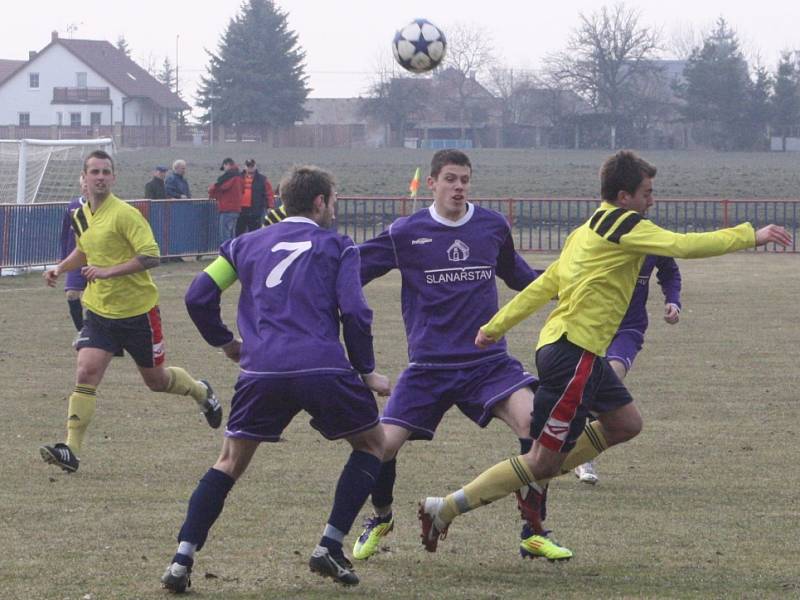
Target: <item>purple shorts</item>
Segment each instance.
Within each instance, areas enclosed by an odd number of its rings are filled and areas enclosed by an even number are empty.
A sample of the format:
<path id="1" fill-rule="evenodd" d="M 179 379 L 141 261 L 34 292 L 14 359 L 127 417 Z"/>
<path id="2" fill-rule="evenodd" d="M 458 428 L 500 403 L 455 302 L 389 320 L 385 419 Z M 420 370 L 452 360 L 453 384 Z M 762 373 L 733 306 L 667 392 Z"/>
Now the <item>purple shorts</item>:
<path id="1" fill-rule="evenodd" d="M 634 360 L 643 347 L 644 339 L 644 333 L 636 329 L 625 329 L 617 332 L 608 349 L 606 355 L 606 359 L 610 361 L 615 360 L 623 363 L 627 373 L 631 368 Z"/>
<path id="2" fill-rule="evenodd" d="M 403 372 L 397 382 L 381 418 L 382 423 L 396 425 L 411 431 L 410 439 L 431 440 L 438 425 L 446 412 L 455 404 L 465 416 L 483 428 L 491 421 L 493 407 L 519 389 L 526 387 L 534 388 L 537 383 L 537 378 L 525 371 L 520 362 L 507 354 L 498 358 L 468 368 L 456 369 L 437 369 L 410 367 Z"/>
<path id="3" fill-rule="evenodd" d="M 332 440 L 349 436 L 366 430 L 378 424 L 378 409 L 373 394 L 355 372 L 344 374 L 318 374 L 279 378 L 261 378 L 240 376 L 236 384 L 225 432 L 226 437 L 269 442 L 279 442 L 280 435 L 296 415 L 303 410 L 312 416 L 310 424 L 326 438 Z"/>
<path id="4" fill-rule="evenodd" d="M 75 290 L 80 291 L 85 290 L 87 284 L 86 279 L 82 276 L 80 268 L 66 272 L 64 290 Z"/>

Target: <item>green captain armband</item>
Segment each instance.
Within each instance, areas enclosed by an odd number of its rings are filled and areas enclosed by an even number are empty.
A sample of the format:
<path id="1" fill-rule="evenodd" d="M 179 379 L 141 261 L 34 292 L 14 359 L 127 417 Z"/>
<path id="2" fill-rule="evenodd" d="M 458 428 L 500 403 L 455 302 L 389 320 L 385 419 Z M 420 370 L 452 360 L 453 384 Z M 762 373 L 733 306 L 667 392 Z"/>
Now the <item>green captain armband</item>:
<path id="1" fill-rule="evenodd" d="M 231 264 L 223 257 L 219 256 L 207 267 L 204 270 L 222 291 L 226 290 L 229 287 L 238 279 L 237 273 Z"/>

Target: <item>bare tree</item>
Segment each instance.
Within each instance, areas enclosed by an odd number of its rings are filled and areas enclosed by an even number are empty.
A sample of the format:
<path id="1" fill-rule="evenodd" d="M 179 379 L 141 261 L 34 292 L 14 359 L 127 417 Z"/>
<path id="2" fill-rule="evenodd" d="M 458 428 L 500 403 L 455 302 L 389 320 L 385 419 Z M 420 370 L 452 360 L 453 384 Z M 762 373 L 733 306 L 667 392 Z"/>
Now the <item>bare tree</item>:
<path id="1" fill-rule="evenodd" d="M 459 115 L 461 140 L 465 138 L 465 123 L 469 123 L 472 129 L 483 113 L 481 109 L 471 110 L 478 99 L 485 99 L 485 91 L 477 82 L 487 79 L 496 59 L 492 37 L 486 28 L 474 23 L 457 22 L 447 28 L 447 53 L 441 74 L 450 78 L 456 87 L 457 95 L 455 108 Z"/>
<path id="2" fill-rule="evenodd" d="M 547 70 L 558 87 L 565 87 L 572 90 L 591 104 L 595 111 L 606 114 L 611 131 L 611 146 L 616 147 L 616 131 L 635 91 L 635 81 L 653 70 L 653 62 L 660 48 L 660 31 L 640 24 L 640 12 L 619 3 L 610 8 L 605 6 L 591 15 L 579 14 L 580 23 L 573 33 L 565 50 L 547 58 Z"/>
<path id="3" fill-rule="evenodd" d="M 501 148 L 508 145 L 507 133 L 510 128 L 523 122 L 525 110 L 528 102 L 526 91 L 536 86 L 539 82 L 532 71 L 515 69 L 504 66 L 494 65 L 489 69 L 487 87 L 494 95 L 500 105 L 501 113 L 502 138 L 500 144 Z"/>

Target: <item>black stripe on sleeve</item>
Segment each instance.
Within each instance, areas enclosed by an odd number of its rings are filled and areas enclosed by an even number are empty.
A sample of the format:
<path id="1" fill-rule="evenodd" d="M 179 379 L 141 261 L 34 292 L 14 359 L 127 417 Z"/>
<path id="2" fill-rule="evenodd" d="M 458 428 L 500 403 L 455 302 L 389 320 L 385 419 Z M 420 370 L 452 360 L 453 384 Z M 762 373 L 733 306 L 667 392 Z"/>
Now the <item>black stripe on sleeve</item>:
<path id="1" fill-rule="evenodd" d="M 602 216 L 606 214 L 606 211 L 604 211 L 598 210 L 593 216 L 589 222 L 589 225 L 590 229 L 594 229 L 597 223 L 602 217 Z"/>
<path id="2" fill-rule="evenodd" d="M 72 219 L 72 223 L 75 234 L 79 237 L 84 232 L 88 229 L 88 222 L 84 213 L 82 209 L 78 208 L 73 212 Z"/>
<path id="3" fill-rule="evenodd" d="M 616 229 L 607 239 L 612 242 L 619 244 L 622 236 L 630 232 L 643 218 L 639 213 L 632 213 L 625 218 Z"/>
<path id="4" fill-rule="evenodd" d="M 595 230 L 598 235 L 603 236 L 607 233 L 616 222 L 627 210 L 623 208 L 618 208 L 609 212 L 605 219 L 599 224 Z"/>

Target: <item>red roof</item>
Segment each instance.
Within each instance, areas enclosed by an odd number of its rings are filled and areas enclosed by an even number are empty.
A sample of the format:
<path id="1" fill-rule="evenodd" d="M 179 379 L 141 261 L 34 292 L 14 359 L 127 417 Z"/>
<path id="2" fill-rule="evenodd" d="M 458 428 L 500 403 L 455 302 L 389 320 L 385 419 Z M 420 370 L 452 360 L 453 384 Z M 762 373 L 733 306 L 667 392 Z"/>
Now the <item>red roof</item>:
<path id="1" fill-rule="evenodd" d="M 191 110 L 190 106 L 177 95 L 142 68 L 121 51 L 110 43 L 102 40 L 82 40 L 58 38 L 54 31 L 52 42 L 27 61 L 0 60 L 0 86 L 12 75 L 27 65 L 36 61 L 54 44 L 60 44 L 103 78 L 129 98 L 146 98 L 162 108 L 177 110 Z"/>

